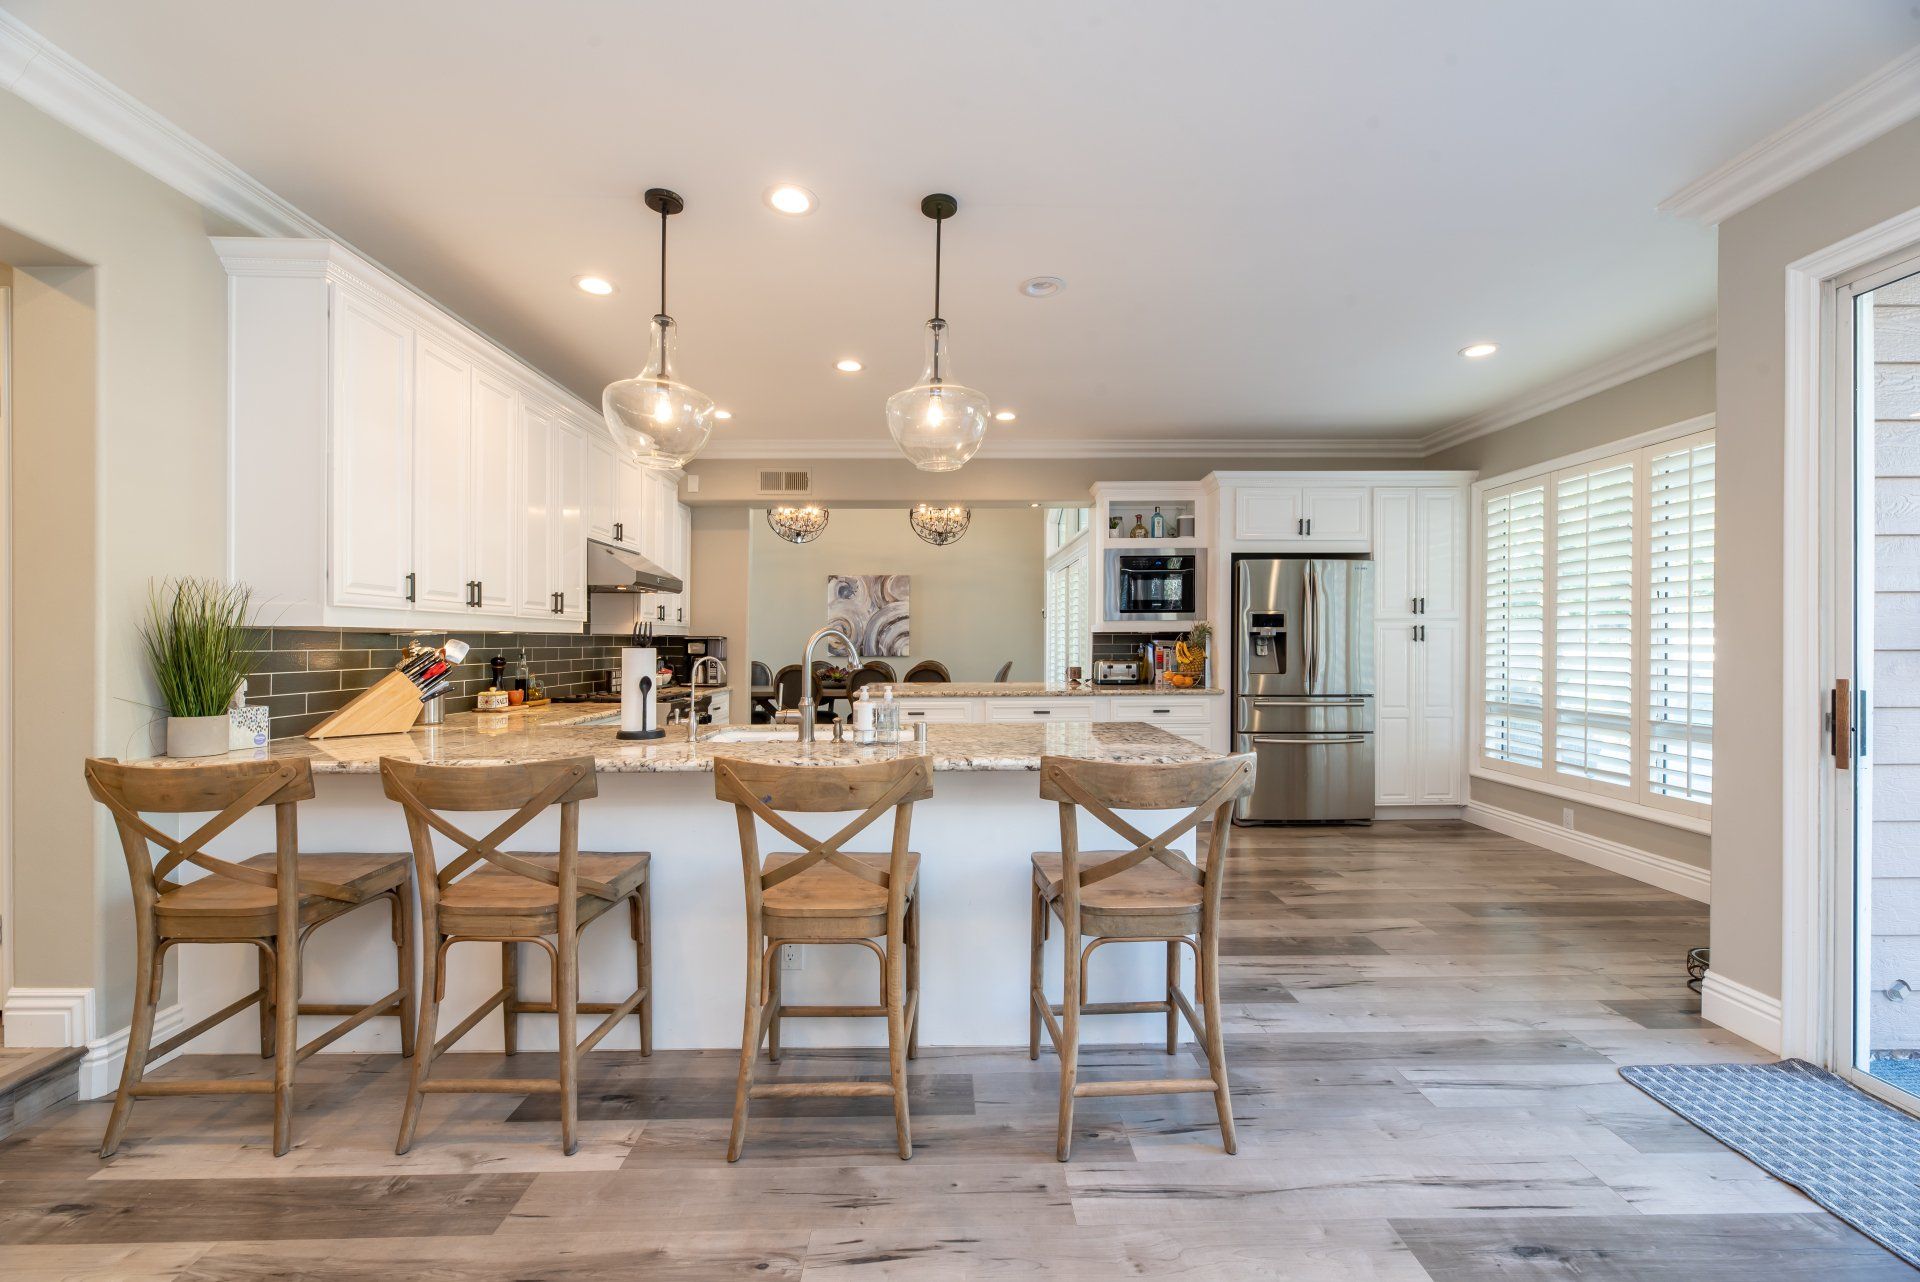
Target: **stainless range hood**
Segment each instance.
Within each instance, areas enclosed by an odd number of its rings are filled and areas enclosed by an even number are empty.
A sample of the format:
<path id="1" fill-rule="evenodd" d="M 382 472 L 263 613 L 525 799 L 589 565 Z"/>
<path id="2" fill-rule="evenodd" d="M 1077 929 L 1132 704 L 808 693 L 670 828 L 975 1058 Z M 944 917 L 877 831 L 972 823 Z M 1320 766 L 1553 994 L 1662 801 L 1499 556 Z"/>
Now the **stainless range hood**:
<path id="1" fill-rule="evenodd" d="M 682 580 L 631 548 L 591 539 L 587 546 L 587 582 L 590 591 L 621 592 L 631 591 L 677 593 L 685 589 Z"/>

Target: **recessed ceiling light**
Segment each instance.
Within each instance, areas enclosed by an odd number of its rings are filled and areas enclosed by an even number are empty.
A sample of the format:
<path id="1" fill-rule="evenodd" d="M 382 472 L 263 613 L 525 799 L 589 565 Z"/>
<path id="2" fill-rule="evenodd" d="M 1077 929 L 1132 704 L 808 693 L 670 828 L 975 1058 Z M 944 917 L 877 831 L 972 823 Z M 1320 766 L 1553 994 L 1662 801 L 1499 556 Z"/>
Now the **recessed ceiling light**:
<path id="1" fill-rule="evenodd" d="M 1495 354 L 1498 350 L 1498 345 L 1491 342 L 1476 342 L 1460 349 L 1459 354 L 1469 359 L 1482 359 Z"/>
<path id="2" fill-rule="evenodd" d="M 589 275 L 584 275 L 575 278 L 575 284 L 582 291 L 595 296 L 604 296 L 614 294 L 615 286 L 609 281 L 601 277 Z"/>
<path id="3" fill-rule="evenodd" d="M 842 358 L 835 363 L 835 368 L 839 371 L 845 373 L 859 372 L 864 368 L 861 361 L 851 358 Z"/>
<path id="4" fill-rule="evenodd" d="M 716 409 L 714 412 L 714 418 L 721 421 L 730 420 L 733 416 L 731 411 L 724 409 Z"/>
<path id="5" fill-rule="evenodd" d="M 994 418 L 998 421 L 1003 422 L 1014 422 L 1017 416 L 1014 410 L 1008 409 L 1003 409 L 998 411 L 994 414 Z"/>
<path id="6" fill-rule="evenodd" d="M 765 201 L 774 211 L 791 216 L 803 216 L 813 211 L 817 203 L 816 197 L 809 189 L 793 184 L 780 184 L 769 188 L 764 194 Z"/>
<path id="7" fill-rule="evenodd" d="M 1021 282 L 1019 288 L 1021 293 L 1031 298 L 1046 298 L 1059 294 L 1065 287 L 1064 279 L 1053 276 L 1036 276 Z"/>

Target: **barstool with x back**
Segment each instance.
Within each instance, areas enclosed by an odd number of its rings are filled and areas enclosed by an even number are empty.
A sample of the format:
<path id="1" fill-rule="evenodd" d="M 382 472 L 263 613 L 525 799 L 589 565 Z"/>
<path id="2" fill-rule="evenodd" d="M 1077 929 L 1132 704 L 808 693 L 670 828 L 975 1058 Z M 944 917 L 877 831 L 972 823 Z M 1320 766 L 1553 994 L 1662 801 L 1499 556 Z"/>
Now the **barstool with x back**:
<path id="1" fill-rule="evenodd" d="M 810 1097 L 889 1097 L 893 1100 L 899 1157 L 912 1157 L 905 1063 L 917 1050 L 920 926 L 919 855 L 909 849 L 912 804 L 932 796 L 931 759 L 920 756 L 852 766 L 795 767 L 714 757 L 716 798 L 736 805 L 747 900 L 747 970 L 744 1026 L 728 1161 L 740 1158 L 750 1099 Z M 782 1017 L 884 1017 L 888 1020 L 889 1082 L 803 1080 L 755 1084 L 754 1077 L 760 1043 L 768 1043 L 770 1060 L 779 1060 L 779 1028 Z M 880 1002 L 874 1005 L 785 1006 L 780 993 L 779 951 L 786 943 L 852 943 L 872 949 L 880 960 Z M 782 812 L 846 813 L 861 812 L 824 841 L 811 836 L 790 822 Z M 841 848 L 891 809 L 894 820 L 887 853 L 855 854 Z M 802 852 L 760 856 L 756 819 L 798 845 Z"/>
<path id="2" fill-rule="evenodd" d="M 1030 1058 L 1037 1059 L 1042 1022 L 1062 1060 L 1057 1155 L 1064 1163 L 1070 1157 L 1074 1104 L 1077 1098 L 1199 1092 L 1213 1093 L 1226 1152 L 1236 1149 L 1220 1012 L 1218 969 L 1219 920 L 1234 801 L 1252 789 L 1255 758 L 1246 754 L 1187 764 L 1121 764 L 1048 756 L 1041 763 L 1040 796 L 1060 803 L 1061 851 L 1034 853 L 1031 932 Z M 1176 1054 L 1182 1015 L 1204 1048 L 1210 1074 L 1206 1077 L 1082 1082 L 1078 1080 L 1079 1024 L 1081 1015 L 1166 1012 L 1168 1055 Z M 1108 943 L 1146 941 L 1166 944 L 1166 991 L 1158 1001 L 1086 1003 L 1087 966 L 1094 951 Z M 1043 947 L 1050 914 L 1062 924 L 1063 1003 L 1054 1007 L 1043 990 Z M 1082 808 L 1134 846 L 1128 851 L 1080 851 L 1077 815 Z M 1114 811 L 1184 809 L 1190 813 L 1156 836 L 1148 837 Z M 1198 863 L 1172 848 L 1173 842 L 1210 820 L 1205 863 Z M 1195 951 L 1195 987 L 1204 1023 L 1180 987 L 1180 947 Z"/>
<path id="3" fill-rule="evenodd" d="M 403 806 L 413 847 L 426 947 L 418 1045 L 395 1152 L 404 1154 L 411 1145 L 425 1092 L 559 1093 L 562 1150 L 571 1156 L 577 1146 L 577 1062 L 626 1017 L 638 1013 L 642 1055 L 651 1053 L 651 940 L 647 852 L 601 853 L 578 850 L 580 802 L 598 795 L 594 760 L 582 758 L 492 766 L 435 766 L 382 757 L 380 767 L 386 795 Z M 558 1022 L 558 1079 L 432 1079 L 432 1063 L 497 1007 L 503 1010 L 506 1053 L 517 1052 L 517 1016 L 527 1013 L 555 1013 Z M 579 1001 L 579 940 L 586 925 L 626 901 L 636 953 L 638 987 L 618 1004 Z M 442 1038 L 434 1040 L 439 1006 L 446 996 L 446 953 L 455 942 L 495 941 L 502 945 L 502 986 Z M 545 948 L 552 964 L 552 992 L 545 1003 L 520 997 L 517 948 L 526 942 Z M 500 846 L 548 808 L 560 807 L 558 851 L 550 853 L 507 853 Z M 475 838 L 449 822 L 441 812 L 514 812 L 484 837 Z M 436 832 L 454 842 L 459 853 L 439 867 L 432 841 Z M 604 1014 L 605 1018 L 583 1041 L 575 1040 L 578 1013 Z"/>
<path id="4" fill-rule="evenodd" d="M 204 1094 L 272 1094 L 274 1155 L 283 1155 L 291 1145 L 291 1095 L 297 1064 L 372 1017 L 399 1016 L 403 1056 L 412 1053 L 415 994 L 411 883 L 403 854 L 304 854 L 298 848 L 296 805 L 315 796 L 310 764 L 304 760 L 224 762 L 177 766 L 128 766 L 111 759 L 88 759 L 84 772 L 91 794 L 114 815 L 131 877 L 136 934 L 136 977 L 133 1012 L 123 1073 L 102 1144 L 103 1158 L 116 1152 L 134 1098 Z M 390 903 L 399 974 L 397 989 L 366 1005 L 300 1002 L 302 951 L 316 927 L 383 898 Z M 166 953 L 180 943 L 250 943 L 260 950 L 258 988 L 156 1046 L 151 1043 Z M 272 1079 L 145 1080 L 146 1065 L 255 1004 L 259 1006 L 261 1055 L 275 1060 Z M 210 842 L 263 805 L 275 810 L 274 851 L 236 863 L 206 853 Z M 143 813 L 174 815 L 217 812 L 183 840 L 162 833 L 143 818 Z M 348 1016 L 303 1046 L 297 1044 L 297 1017 L 302 1014 Z M 208 874 L 185 884 L 169 879 L 185 863 Z M 149 843 L 167 852 L 155 864 Z"/>

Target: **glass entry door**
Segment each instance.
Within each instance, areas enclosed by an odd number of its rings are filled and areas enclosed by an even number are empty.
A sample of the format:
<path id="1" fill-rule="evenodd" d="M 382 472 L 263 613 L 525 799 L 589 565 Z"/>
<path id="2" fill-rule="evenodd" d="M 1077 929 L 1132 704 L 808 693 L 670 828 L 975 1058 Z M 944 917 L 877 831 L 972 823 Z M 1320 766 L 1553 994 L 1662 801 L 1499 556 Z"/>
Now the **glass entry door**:
<path id="1" fill-rule="evenodd" d="M 1842 287 L 1835 312 L 1835 367 L 1843 371 L 1834 406 L 1836 450 L 1834 593 L 1831 640 L 1836 676 L 1827 721 L 1840 866 L 1836 894 L 1832 1066 L 1858 1085 L 1913 1111 L 1920 1111 L 1920 259 L 1908 256 Z"/>

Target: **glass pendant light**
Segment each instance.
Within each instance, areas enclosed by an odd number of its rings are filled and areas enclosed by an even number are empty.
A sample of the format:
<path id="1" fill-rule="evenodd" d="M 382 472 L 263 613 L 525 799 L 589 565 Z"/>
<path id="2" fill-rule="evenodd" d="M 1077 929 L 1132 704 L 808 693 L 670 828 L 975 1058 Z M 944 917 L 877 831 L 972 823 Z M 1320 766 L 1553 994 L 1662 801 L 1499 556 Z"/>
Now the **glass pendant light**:
<path id="1" fill-rule="evenodd" d="M 984 439 L 992 412 L 986 394 L 953 381 L 946 322 L 940 315 L 941 233 L 943 221 L 957 213 L 957 201 L 951 195 L 933 194 L 923 198 L 921 209 L 936 225 L 934 316 L 927 324 L 927 362 L 919 383 L 892 395 L 885 406 L 889 429 L 898 447 L 917 468 L 935 473 L 958 470 L 976 454 Z"/>
<path id="2" fill-rule="evenodd" d="M 916 534 L 924 541 L 935 546 L 946 546 L 958 541 L 968 530 L 970 523 L 970 509 L 958 504 L 938 505 L 923 502 L 915 505 L 909 512 L 910 525 Z"/>
<path id="3" fill-rule="evenodd" d="M 655 187 L 644 194 L 647 207 L 661 214 L 660 309 L 652 321 L 649 356 L 645 368 L 636 376 L 609 384 L 603 392 L 603 414 L 617 445 L 643 466 L 659 469 L 683 468 L 706 444 L 713 428 L 715 405 L 713 399 L 677 380 L 674 369 L 677 328 L 666 307 L 667 219 L 683 210 L 685 202 L 676 192 Z"/>

